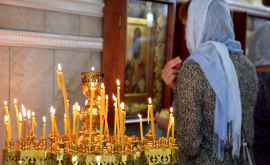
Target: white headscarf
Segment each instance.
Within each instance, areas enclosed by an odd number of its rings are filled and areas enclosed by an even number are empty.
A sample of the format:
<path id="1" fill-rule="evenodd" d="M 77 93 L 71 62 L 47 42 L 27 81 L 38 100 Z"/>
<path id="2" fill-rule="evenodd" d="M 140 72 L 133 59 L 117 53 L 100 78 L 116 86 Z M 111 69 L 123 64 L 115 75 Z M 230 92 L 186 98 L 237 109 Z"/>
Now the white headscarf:
<path id="1" fill-rule="evenodd" d="M 234 30 L 229 8 L 227 6 L 224 0 L 192 0 L 189 8 L 186 33 L 187 45 L 191 54 L 190 59 L 192 59 L 199 64 L 203 72 L 214 91 L 216 96 L 215 118 L 214 123 L 214 133 L 213 152 L 217 159 L 222 160 L 224 159 L 224 146 L 228 141 L 229 129 L 232 134 L 232 144 L 233 148 L 232 155 L 238 157 L 240 152 L 241 140 L 242 112 L 239 83 L 235 68 L 230 58 L 230 54 L 241 55 L 243 52 L 239 42 L 235 40 Z"/>

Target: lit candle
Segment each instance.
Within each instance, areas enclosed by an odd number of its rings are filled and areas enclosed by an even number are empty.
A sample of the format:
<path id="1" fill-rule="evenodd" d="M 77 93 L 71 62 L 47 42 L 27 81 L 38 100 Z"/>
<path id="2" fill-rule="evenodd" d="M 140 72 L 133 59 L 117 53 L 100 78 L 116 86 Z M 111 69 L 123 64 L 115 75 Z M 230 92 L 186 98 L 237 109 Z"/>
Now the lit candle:
<path id="1" fill-rule="evenodd" d="M 168 125 L 167 130 L 167 138 L 169 141 L 170 133 L 170 132 L 172 125 L 171 117 L 169 117 Z"/>
<path id="2" fill-rule="evenodd" d="M 26 135 L 30 136 L 32 132 L 30 131 L 32 131 L 31 126 L 31 110 L 28 110 L 27 113 L 27 121 L 25 122 L 27 122 L 26 126 L 27 124 L 26 128 L 27 130 L 25 131 L 27 131 Z"/>
<path id="3" fill-rule="evenodd" d="M 6 135 L 5 133 L 6 137 L 6 142 L 8 143 L 12 142 L 12 134 L 11 130 L 12 132 L 11 128 L 10 119 L 8 115 L 5 115 L 4 118 L 5 129 Z"/>
<path id="4" fill-rule="evenodd" d="M 6 126 L 6 135 L 7 139 L 6 137 L 7 142 L 11 142 L 12 140 L 12 131 L 10 118 L 8 106 L 8 102 L 6 101 L 4 101 L 4 112 L 5 110 L 4 122 Z"/>
<path id="5" fill-rule="evenodd" d="M 7 101 L 4 101 L 4 107 L 5 115 L 7 115 L 9 117 L 8 102 Z"/>
<path id="6" fill-rule="evenodd" d="M 64 108 L 66 116 L 66 118 L 67 122 L 66 120 L 67 126 L 66 124 L 65 134 L 69 134 L 70 132 L 70 124 L 69 109 L 69 105 L 68 96 L 65 84 L 64 77 L 64 73 L 63 73 L 61 64 L 58 64 L 57 69 L 57 81 L 58 87 L 61 91 L 64 99 Z"/>
<path id="7" fill-rule="evenodd" d="M 26 133 L 27 127 L 26 129 L 27 125 L 27 122 L 26 124 L 27 120 L 27 113 L 26 109 L 22 103 L 21 105 L 22 119 L 23 119 L 22 126 L 22 137 L 25 138 L 26 137 Z"/>
<path id="8" fill-rule="evenodd" d="M 120 103 L 120 80 L 118 79 L 116 80 L 117 90 L 117 106 L 119 109 Z"/>
<path id="9" fill-rule="evenodd" d="M 171 135 L 172 133 L 172 137 L 174 140 L 175 126 L 175 119 L 173 115 L 173 109 L 171 106 L 170 110 L 171 118 L 172 128 L 172 132 Z"/>
<path id="10" fill-rule="evenodd" d="M 22 114 L 20 111 L 19 113 L 18 117 L 19 115 L 18 120 L 19 120 L 18 125 L 18 140 L 19 142 L 22 138 L 22 133 L 23 119 Z"/>
<path id="11" fill-rule="evenodd" d="M 138 114 L 139 119 L 140 123 L 140 133 L 141 141 L 142 143 L 144 139 L 143 134 L 143 128 L 142 119 L 142 115 L 140 114 Z"/>
<path id="12" fill-rule="evenodd" d="M 173 116 L 172 121 L 172 139 L 174 139 L 175 129 L 175 120 Z"/>
<path id="13" fill-rule="evenodd" d="M 118 134 L 119 130 L 119 116 L 117 104 L 117 100 L 114 94 L 113 93 L 114 107 L 115 112 L 113 113 L 115 113 L 114 122 L 114 134 L 115 138 L 117 138 L 119 133 Z"/>
<path id="14" fill-rule="evenodd" d="M 42 139 L 44 139 L 45 141 L 46 137 L 46 127 L 47 129 L 46 124 L 46 118 L 44 115 L 42 118 L 43 123 L 42 132 Z"/>
<path id="15" fill-rule="evenodd" d="M 52 106 L 50 107 L 51 119 L 51 135 L 52 137 L 56 137 L 58 135 L 58 131 L 56 123 L 56 119 L 55 114 L 56 111 L 54 107 Z"/>
<path id="16" fill-rule="evenodd" d="M 80 115 L 80 106 L 78 102 L 76 102 L 73 106 L 73 135 L 74 133 L 77 137 L 78 132 L 79 134 L 79 129 Z"/>
<path id="17" fill-rule="evenodd" d="M 36 129 L 37 125 L 35 116 L 35 112 L 32 112 L 32 126 L 31 131 L 32 129 L 31 133 L 32 131 L 32 136 L 34 136 L 35 138 L 36 134 Z"/>
<path id="18" fill-rule="evenodd" d="M 125 104 L 122 102 L 120 105 L 120 124 L 121 122 L 120 126 L 120 130 L 122 143 L 124 142 L 125 128 L 125 116 L 126 116 L 125 112 L 124 108 L 125 110 Z"/>
<path id="19" fill-rule="evenodd" d="M 152 100 L 150 97 L 148 100 L 149 104 L 148 105 L 148 112 L 150 116 L 151 124 L 151 128 L 153 139 L 154 141 L 156 139 L 155 128 L 154 117 L 154 113 L 153 109 Z"/>
<path id="20" fill-rule="evenodd" d="M 100 113 L 100 136 L 102 136 L 104 132 L 104 125 L 105 121 L 103 120 L 105 120 L 106 106 L 106 100 L 105 87 L 104 83 L 101 83 L 101 93 L 100 91 L 101 95 L 101 102 L 100 106 L 101 104 Z"/>
<path id="21" fill-rule="evenodd" d="M 17 125 L 16 123 L 17 126 L 17 130 L 18 129 L 19 121 L 19 112 L 18 108 L 17 99 L 15 98 L 13 102 L 14 103 L 14 107 L 16 118 Z"/>
<path id="22" fill-rule="evenodd" d="M 170 113 L 169 118 L 167 132 L 167 138 L 169 141 L 170 135 L 174 138 L 174 120 L 173 113 L 173 109 L 171 106 L 170 111 Z"/>
<path id="23" fill-rule="evenodd" d="M 106 95 L 106 99 L 105 114 L 105 120 L 104 118 L 105 122 L 105 128 L 104 132 L 107 138 L 109 136 L 109 132 L 108 121 L 108 95 Z"/>

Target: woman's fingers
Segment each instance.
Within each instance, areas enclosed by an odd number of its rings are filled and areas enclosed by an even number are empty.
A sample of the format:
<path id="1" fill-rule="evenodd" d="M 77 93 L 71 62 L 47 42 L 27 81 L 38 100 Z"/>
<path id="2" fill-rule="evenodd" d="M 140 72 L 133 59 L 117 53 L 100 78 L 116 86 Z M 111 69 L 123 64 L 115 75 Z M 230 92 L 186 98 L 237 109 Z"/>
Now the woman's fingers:
<path id="1" fill-rule="evenodd" d="M 171 86 L 169 87 L 174 87 L 176 76 L 177 71 L 179 70 L 182 62 L 180 58 L 178 57 L 177 57 L 173 59 L 166 63 L 166 64 L 163 70 L 162 69 L 162 74 L 161 76 L 166 85 Z"/>
<path id="2" fill-rule="evenodd" d="M 169 68 L 174 68 L 181 64 L 182 62 L 180 58 L 178 57 L 177 57 L 173 59 L 168 62 L 167 64 Z"/>

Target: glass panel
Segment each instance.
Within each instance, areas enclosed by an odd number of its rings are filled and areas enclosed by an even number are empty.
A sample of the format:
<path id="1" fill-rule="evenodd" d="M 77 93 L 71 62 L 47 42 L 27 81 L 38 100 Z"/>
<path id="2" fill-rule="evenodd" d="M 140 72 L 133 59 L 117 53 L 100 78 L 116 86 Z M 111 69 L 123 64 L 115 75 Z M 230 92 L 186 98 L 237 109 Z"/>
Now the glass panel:
<path id="1" fill-rule="evenodd" d="M 258 18 L 249 16 L 247 22 L 247 44 L 246 53 L 249 59 L 257 66 L 263 66 L 270 65 L 270 47 L 269 49 L 270 41 L 269 42 L 270 34 L 270 21 L 265 19 Z"/>
<path id="2" fill-rule="evenodd" d="M 127 30 L 127 50 L 125 64 L 125 101 L 127 105 L 127 111 L 128 117 L 135 117 L 139 113 L 145 112 L 147 105 L 147 97 L 153 97 L 153 102 L 158 109 L 161 105 L 162 85 L 160 77 L 161 72 L 164 61 L 165 53 L 168 10 L 168 5 L 159 3 L 149 2 L 134 0 L 128 0 L 128 7 Z"/>

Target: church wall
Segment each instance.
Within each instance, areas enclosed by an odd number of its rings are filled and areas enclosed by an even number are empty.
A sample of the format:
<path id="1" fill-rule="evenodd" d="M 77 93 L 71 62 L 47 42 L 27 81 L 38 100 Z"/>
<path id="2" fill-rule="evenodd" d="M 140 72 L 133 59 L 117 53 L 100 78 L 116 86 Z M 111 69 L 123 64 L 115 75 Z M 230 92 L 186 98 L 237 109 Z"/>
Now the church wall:
<path id="1" fill-rule="evenodd" d="M 66 40 L 60 47 L 46 46 L 37 46 L 33 40 L 33 46 L 29 45 L 25 46 L 21 44 L 16 45 L 16 42 L 10 44 L 3 43 L 0 35 L 0 102 L 2 107 L 4 100 L 9 100 L 10 112 L 13 118 L 12 122 L 14 133 L 16 132 L 15 127 L 15 116 L 12 102 L 15 97 L 29 109 L 36 111 L 37 121 L 40 122 L 43 115 L 49 116 L 49 109 L 50 105 L 55 105 L 57 112 L 57 117 L 60 130 L 63 130 L 63 101 L 62 96 L 59 92 L 57 87 L 55 73 L 58 63 L 62 64 L 71 105 L 77 100 L 82 105 L 84 102 L 84 97 L 81 92 L 80 81 L 80 73 L 83 71 L 89 71 L 93 65 L 98 71 L 101 70 L 101 63 L 102 49 L 98 46 L 88 46 L 82 47 L 78 41 L 78 47 L 68 45 Z M 74 10 L 66 10 L 59 7 L 62 10 L 36 8 L 31 6 L 27 7 L 18 3 L 5 4 L 5 0 L 0 3 L 0 30 L 27 32 L 35 32 L 47 34 L 56 34 L 65 39 L 65 36 L 82 36 L 88 39 L 100 39 L 102 43 L 102 27 L 103 21 L 102 14 L 98 15 L 81 12 L 79 7 Z M 3 109 L 0 112 L 0 129 L 4 131 L 3 122 Z M 0 148 L 3 149 L 4 143 L 4 133 L 0 133 Z M 84 0 L 84 3 L 91 2 L 96 0 Z M 74 6 L 79 6 L 80 0 L 78 0 L 78 5 L 73 1 Z M 61 4 L 66 3 L 62 0 L 58 0 Z M 41 122 L 37 127 L 40 131 Z M 37 38 L 37 40 L 44 40 L 44 38 Z M 0 153 L 0 159 L 2 159 L 2 152 Z M 71 0 L 65 1 L 68 4 Z M 14 2 L 17 0 L 12 0 L 9 2 Z"/>

